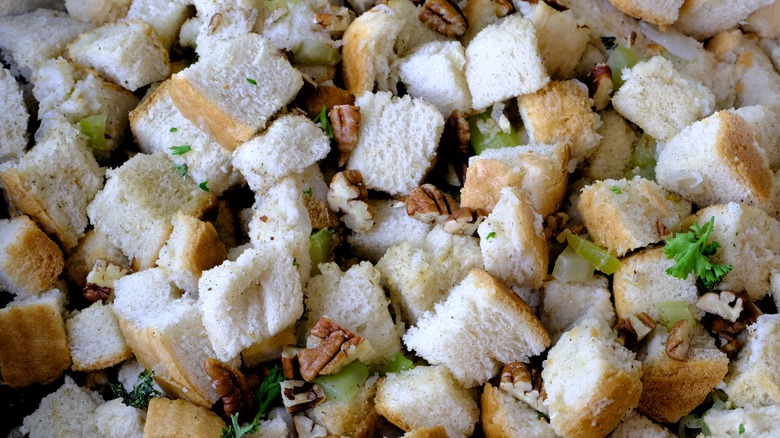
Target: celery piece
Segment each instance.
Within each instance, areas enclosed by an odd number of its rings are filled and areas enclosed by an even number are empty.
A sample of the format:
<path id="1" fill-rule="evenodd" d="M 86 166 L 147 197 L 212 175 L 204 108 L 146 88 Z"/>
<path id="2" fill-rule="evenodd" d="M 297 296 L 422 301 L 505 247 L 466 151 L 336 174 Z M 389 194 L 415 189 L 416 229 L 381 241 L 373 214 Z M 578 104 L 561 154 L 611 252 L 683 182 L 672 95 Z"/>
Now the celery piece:
<path id="1" fill-rule="evenodd" d="M 405 356 L 399 351 L 391 360 L 385 362 L 378 370 L 380 374 L 385 375 L 391 373 L 395 373 L 412 369 L 415 367 L 414 363 Z"/>
<path id="2" fill-rule="evenodd" d="M 566 238 L 568 243 L 576 253 L 592 263 L 596 269 L 606 274 L 612 274 L 616 271 L 620 264 L 619 260 L 608 252 L 591 242 L 573 234 L 569 234 Z"/>
<path id="3" fill-rule="evenodd" d="M 640 60 L 639 56 L 630 48 L 619 46 L 613 50 L 607 61 L 607 64 L 610 68 L 612 72 L 613 88 L 616 92 L 621 87 L 624 82 L 622 75 L 622 70 L 625 68 L 630 68 L 637 64 Z"/>
<path id="4" fill-rule="evenodd" d="M 293 52 L 293 62 L 299 64 L 324 65 L 337 65 L 341 60 L 341 56 L 338 49 L 324 42 L 310 40 L 302 41 L 300 46 Z"/>
<path id="5" fill-rule="evenodd" d="M 591 262 L 576 253 L 571 246 L 567 245 L 563 252 L 557 257 L 552 273 L 553 277 L 562 282 L 586 282 L 592 279 L 595 267 Z"/>
<path id="6" fill-rule="evenodd" d="M 634 150 L 631 157 L 628 168 L 627 178 L 630 179 L 638 175 L 649 180 L 655 181 L 656 176 L 655 172 L 656 162 L 655 154 L 656 150 L 656 140 L 646 134 L 638 139 L 634 146 Z"/>
<path id="7" fill-rule="evenodd" d="M 103 151 L 106 144 L 105 132 L 106 126 L 106 120 L 107 118 L 105 114 L 100 114 L 98 115 L 88 116 L 79 121 L 82 133 L 87 137 L 87 143 L 90 148 L 96 151 Z"/>
<path id="8" fill-rule="evenodd" d="M 340 402 L 349 402 L 360 390 L 369 376 L 369 370 L 363 363 L 356 361 L 349 364 L 336 374 L 332 375 L 325 375 L 316 377 L 313 381 L 321 386 L 325 393 L 327 398 Z"/>
<path id="9" fill-rule="evenodd" d="M 682 301 L 669 301 L 667 302 L 656 303 L 656 307 L 660 312 L 660 320 L 667 328 L 669 331 L 679 320 L 689 320 L 694 328 L 696 325 L 696 320 L 691 310 L 689 303 Z"/>
<path id="10" fill-rule="evenodd" d="M 323 228 L 311 234 L 309 238 L 310 242 L 310 249 L 309 251 L 312 265 L 311 270 L 311 276 L 317 275 L 321 272 L 318 267 L 319 264 L 328 262 L 332 260 L 335 239 L 334 238 L 335 232 L 327 228 Z"/>
<path id="11" fill-rule="evenodd" d="M 512 128 L 507 132 L 502 131 L 497 122 L 491 116 L 491 110 L 487 111 L 469 118 L 470 129 L 471 133 L 470 142 L 473 149 L 477 155 L 481 154 L 485 149 L 496 149 L 506 147 L 518 146 L 520 142 L 517 132 Z"/>

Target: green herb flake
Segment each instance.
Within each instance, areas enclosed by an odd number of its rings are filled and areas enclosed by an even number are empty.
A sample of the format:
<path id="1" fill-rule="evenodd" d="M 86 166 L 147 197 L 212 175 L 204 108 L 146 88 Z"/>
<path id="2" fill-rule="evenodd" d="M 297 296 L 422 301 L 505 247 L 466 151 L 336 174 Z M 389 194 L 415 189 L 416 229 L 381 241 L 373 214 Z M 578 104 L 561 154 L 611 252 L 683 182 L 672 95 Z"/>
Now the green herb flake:
<path id="1" fill-rule="evenodd" d="M 179 146 L 172 146 L 169 148 L 171 151 L 172 155 L 177 156 L 179 156 L 184 154 L 188 152 L 192 149 L 190 145 L 181 145 Z"/>
<path id="2" fill-rule="evenodd" d="M 137 381 L 132 391 L 128 393 L 121 383 L 111 385 L 111 389 L 116 395 L 120 397 L 125 405 L 140 409 L 146 409 L 151 399 L 163 395 L 154 388 L 153 371 L 145 371 L 139 374 Z"/>
<path id="3" fill-rule="evenodd" d="M 485 238 L 485 240 L 489 240 L 495 238 L 497 234 L 493 231 L 490 231 Z"/>
<path id="4" fill-rule="evenodd" d="M 312 120 L 320 125 L 321 129 L 325 132 L 329 139 L 333 139 L 334 137 L 333 128 L 328 117 L 327 108 L 323 107 L 320 113 L 315 117 Z"/>
<path id="5" fill-rule="evenodd" d="M 257 81 L 255 79 L 247 77 L 246 79 L 248 83 L 249 83 L 256 86 L 257 85 Z"/>
<path id="6" fill-rule="evenodd" d="M 284 376 L 281 367 L 275 365 L 270 371 L 268 376 L 261 384 L 256 393 L 258 400 L 258 411 L 252 421 L 245 426 L 241 427 L 238 420 L 238 414 L 231 415 L 231 424 L 221 430 L 220 438 L 242 438 L 245 434 L 249 434 L 257 432 L 260 421 L 267 411 L 270 404 L 277 398 L 281 396 L 280 382 L 284 380 Z"/>
<path id="7" fill-rule="evenodd" d="M 171 127 L 173 128 L 170 128 L 169 132 L 174 133 L 178 131 L 179 130 L 175 127 Z"/>
<path id="8" fill-rule="evenodd" d="M 187 176 L 188 168 L 187 164 L 182 164 L 180 165 L 175 165 L 173 166 L 176 171 L 183 177 Z"/>
<path id="9" fill-rule="evenodd" d="M 604 36 L 606 37 L 601 37 L 602 44 L 603 44 L 606 50 L 612 50 L 616 48 L 617 47 L 616 38 L 617 37 L 611 36 Z"/>
<path id="10" fill-rule="evenodd" d="M 308 196 L 312 196 L 313 195 L 313 191 L 312 188 L 308 188 L 307 190 L 303 190 L 303 193 Z"/>
<path id="11" fill-rule="evenodd" d="M 744 424 L 739 424 L 738 430 L 738 434 L 742 435 L 743 434 L 745 433 L 745 429 Z"/>
<path id="12" fill-rule="evenodd" d="M 612 185 L 610 190 L 614 193 L 617 194 L 621 194 L 623 193 L 621 189 L 617 186 Z"/>
<path id="13" fill-rule="evenodd" d="M 668 240 L 663 250 L 665 255 L 669 259 L 674 259 L 676 263 L 673 267 L 666 270 L 667 274 L 677 278 L 685 279 L 692 272 L 702 283 L 706 289 L 713 290 L 726 274 L 732 270 L 733 265 L 726 265 L 712 264 L 708 258 L 716 253 L 719 243 L 715 242 L 707 243 L 714 226 L 714 215 L 703 228 L 696 224 L 692 225 L 689 232 L 677 233 L 674 238 Z"/>
<path id="14" fill-rule="evenodd" d="M 201 189 L 204 191 L 208 192 L 210 191 L 207 185 L 208 183 L 208 181 L 204 181 L 199 184 L 200 189 Z"/>

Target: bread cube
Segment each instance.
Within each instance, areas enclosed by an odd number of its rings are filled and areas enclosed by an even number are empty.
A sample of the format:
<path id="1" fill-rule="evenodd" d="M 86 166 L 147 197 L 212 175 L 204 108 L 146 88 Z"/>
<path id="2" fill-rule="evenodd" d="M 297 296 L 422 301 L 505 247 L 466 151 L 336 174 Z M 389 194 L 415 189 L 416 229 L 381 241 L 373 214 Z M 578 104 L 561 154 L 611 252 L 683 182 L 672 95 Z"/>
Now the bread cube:
<path id="1" fill-rule="evenodd" d="M 132 131 L 141 151 L 148 154 L 165 153 L 182 172 L 188 175 L 196 182 L 208 182 L 209 190 L 218 196 L 230 187 L 239 183 L 242 179 L 240 172 L 232 167 L 230 152 L 221 146 L 194 124 L 184 117 L 174 105 L 170 95 L 171 81 L 166 80 L 158 87 L 131 112 L 129 118 Z M 180 155 L 175 146 L 189 146 L 190 150 Z"/>
<path id="2" fill-rule="evenodd" d="M 378 436 L 382 420 L 375 408 L 374 401 L 377 389 L 377 376 L 371 376 L 362 386 L 358 393 L 348 402 L 344 402 L 327 399 L 304 413 L 316 423 L 323 425 L 330 434 L 341 436 L 358 437 L 369 437 Z"/>
<path id="3" fill-rule="evenodd" d="M 119 20 L 127 14 L 133 0 L 65 0 L 65 6 L 68 13 L 71 17 L 84 22 L 90 22 L 98 26 Z"/>
<path id="4" fill-rule="evenodd" d="M 367 188 L 384 191 L 392 195 L 407 194 L 421 183 L 431 166 L 444 126 L 444 118 L 434 106 L 424 101 L 406 96 L 399 98 L 388 92 L 368 93 L 356 97 L 356 104 L 361 110 L 361 119 L 357 143 L 351 154 L 346 169 L 361 171 Z"/>
<path id="5" fill-rule="evenodd" d="M 761 7 L 771 4 L 774 0 L 745 0 L 735 3 L 723 0 L 687 0 L 680 10 L 678 19 L 674 26 L 679 30 L 684 33 L 700 40 L 706 39 L 721 31 L 729 29 L 736 26 Z"/>
<path id="6" fill-rule="evenodd" d="M 284 347 L 297 344 L 296 331 L 297 325 L 294 324 L 288 328 L 283 330 L 276 335 L 256 343 L 245 349 L 241 353 L 242 362 L 244 366 L 252 367 L 267 362 L 275 360 L 279 358 Z"/>
<path id="7" fill-rule="evenodd" d="M 44 397 L 36 411 L 24 418 L 21 432 L 28 435 L 32 438 L 38 438 L 58 436 L 62 437 L 73 436 L 97 436 L 96 422 L 94 414 L 95 410 L 103 400 L 98 393 L 79 387 L 70 376 L 66 376 L 63 385 L 54 392 Z"/>
<path id="8" fill-rule="evenodd" d="M 133 438 L 142 438 L 145 424 L 145 412 L 130 406 L 125 405 L 120 397 L 99 405 L 94 412 L 94 417 L 98 434 L 101 436 L 107 436 Z"/>
<path id="9" fill-rule="evenodd" d="M 674 423 L 704 401 L 709 393 L 722 381 L 728 371 L 729 360 L 726 355 L 715 346 L 714 339 L 700 326 L 694 328 L 686 360 L 675 360 L 666 353 L 666 345 L 669 334 L 663 326 L 658 326 L 651 334 L 648 340 L 637 355 L 637 359 L 642 362 L 642 392 L 639 402 L 638 411 L 659 422 Z"/>
<path id="10" fill-rule="evenodd" d="M 681 7 L 683 6 L 684 0 L 654 0 L 650 1 L 644 0 L 610 0 L 610 3 L 625 14 L 647 22 L 661 26 L 671 25 L 677 21 Z"/>
<path id="11" fill-rule="evenodd" d="M 744 29 L 766 39 L 773 39 L 780 38 L 780 4 L 773 2 L 756 10 L 741 24 Z"/>
<path id="12" fill-rule="evenodd" d="M 48 288 L 57 280 L 63 268 L 64 263 L 62 253 L 58 246 L 27 216 L 22 215 L 11 219 L 0 219 L 0 287 L 20 297 L 25 297 L 41 293 Z"/>
<path id="13" fill-rule="evenodd" d="M 577 16 L 570 10 L 559 11 L 543 2 L 534 4 L 529 14 L 525 14 L 531 21 L 536 31 L 539 50 L 546 71 L 552 78 L 565 79 L 574 76 L 576 65 L 581 58 L 590 39 L 590 34 L 587 28 L 579 25 Z"/>
<path id="14" fill-rule="evenodd" d="M 557 341 L 561 334 L 585 319 L 592 317 L 600 317 L 611 326 L 615 323 L 615 311 L 612 306 L 610 290 L 607 279 L 602 276 L 595 276 L 591 280 L 583 283 L 563 282 L 553 279 L 544 284 L 542 308 L 540 314 L 541 321 L 553 341 Z"/>
<path id="15" fill-rule="evenodd" d="M 127 19 L 136 19 L 146 21 L 154 28 L 164 47 L 169 51 L 177 40 L 181 26 L 188 17 L 188 2 L 181 0 L 132 0 L 132 2 L 126 16 Z"/>
<path id="16" fill-rule="evenodd" d="M 462 435 L 469 436 L 473 433 L 475 424 L 479 418 L 479 410 L 476 402 L 470 393 L 461 387 L 448 370 L 442 366 L 418 366 L 413 369 L 396 373 L 389 373 L 386 377 L 379 380 L 377 384 L 376 405 L 377 411 L 388 420 L 405 431 L 423 427 L 444 426 Z"/>
<path id="17" fill-rule="evenodd" d="M 202 56 L 198 62 L 172 76 L 170 93 L 175 105 L 186 118 L 213 137 L 218 143 L 230 151 L 234 150 L 266 125 L 267 121 L 282 107 L 291 101 L 303 84 L 301 76 L 277 50 L 261 36 L 254 34 L 246 34 L 232 39 L 216 41 L 213 51 Z M 226 63 L 225 59 L 231 59 L 232 63 Z"/>
<path id="18" fill-rule="evenodd" d="M 0 109 L 2 109 L 2 116 L 0 116 L 0 164 L 16 159 L 22 156 L 26 147 L 28 139 L 27 126 L 29 119 L 29 114 L 23 99 L 21 88 L 9 70 L 2 68 L 0 72 Z"/>
<path id="19" fill-rule="evenodd" d="M 588 165 L 585 170 L 585 176 L 595 180 L 613 179 L 618 180 L 624 178 L 629 170 L 629 166 L 638 136 L 624 118 L 612 109 L 600 113 L 602 125 L 596 132 L 602 137 L 599 145 L 588 159 Z"/>
<path id="20" fill-rule="evenodd" d="M 769 108 L 762 105 L 756 105 L 752 106 L 746 106 L 733 110 L 734 113 L 745 120 L 751 127 L 758 146 L 767 160 L 770 168 L 773 171 L 780 168 L 780 116 Z"/>
<path id="21" fill-rule="evenodd" d="M 709 409 L 702 418 L 709 428 L 713 436 L 732 438 L 747 436 L 759 438 L 772 438 L 780 427 L 780 406 L 772 405 L 773 406 L 749 407 L 730 409 Z"/>
<path id="22" fill-rule="evenodd" d="M 446 300 L 436 305 L 434 312 L 425 314 L 415 326 L 410 328 L 402 339 L 405 345 L 433 365 L 444 364 L 461 384 L 468 388 L 483 384 L 497 373 L 501 365 L 517 361 L 526 362 L 529 357 L 539 354 L 550 345 L 550 339 L 541 323 L 530 308 L 510 289 L 500 281 L 483 270 L 476 269 L 471 271 L 461 283 L 451 290 Z"/>
<path id="23" fill-rule="evenodd" d="M 652 137 L 658 140 L 665 141 L 669 140 L 687 126 L 703 117 L 711 115 L 715 108 L 715 96 L 707 87 L 700 83 L 686 78 L 676 71 L 670 61 L 660 56 L 655 56 L 649 60 L 640 62 L 633 67 L 622 71 L 622 76 L 625 82 L 613 96 L 612 103 L 617 112 L 630 121 L 636 124 Z"/>
<path id="24" fill-rule="evenodd" d="M 557 436 L 548 422 L 526 403 L 490 384 L 486 383 L 481 396 L 481 414 L 482 428 L 486 438 L 505 438 L 521 436 L 531 438 L 553 438 Z"/>
<path id="25" fill-rule="evenodd" d="M 0 5 L 0 17 L 5 16 L 22 14 L 26 12 L 30 12 L 42 8 L 57 10 L 63 10 L 64 8 L 63 0 L 9 0 Z"/>
<path id="26" fill-rule="evenodd" d="M 726 380 L 727 384 L 725 390 L 730 400 L 740 407 L 757 406 L 768 406 L 780 404 L 780 374 L 775 364 L 775 358 L 780 347 L 780 315 L 767 315 L 760 316 L 756 322 L 748 327 L 749 336 L 743 348 L 732 365 L 730 373 Z"/>
<path id="27" fill-rule="evenodd" d="M 583 188 L 576 207 L 593 241 L 619 257 L 632 250 L 662 241 L 659 230 L 660 224 L 668 230 L 675 230 L 679 228 L 683 218 L 687 217 L 691 211 L 691 204 L 684 200 L 676 199 L 660 186 L 639 176 L 635 176 L 632 180 L 610 180 L 598 181 Z"/>
<path id="28" fill-rule="evenodd" d="M 650 420 L 635 410 L 629 410 L 623 417 L 617 428 L 609 435 L 613 438 L 635 438 L 639 433 L 644 438 L 674 438 L 675 436 L 668 430 Z"/>
<path id="29" fill-rule="evenodd" d="M 557 434 L 563 436 L 594 437 L 605 436 L 616 427 L 625 413 L 638 405 L 642 386 L 640 379 L 642 374 L 640 362 L 636 361 L 633 352 L 620 345 L 617 341 L 615 333 L 604 321 L 597 318 L 589 318 L 565 333 L 549 352 L 542 371 L 542 377 L 544 381 L 551 425 Z"/>
<path id="30" fill-rule="evenodd" d="M 150 400 L 143 436 L 149 438 L 163 438 L 175 436 L 206 437 L 214 437 L 219 436 L 225 424 L 219 416 L 205 407 L 198 406 L 183 400 L 173 400 L 158 397 Z"/>
<path id="31" fill-rule="evenodd" d="M 378 262 L 389 248 L 405 241 L 413 243 L 423 243 L 432 226 L 409 217 L 406 212 L 404 204 L 394 200 L 369 200 L 368 204 L 374 215 L 374 225 L 370 230 L 363 232 L 355 232 L 347 237 L 347 241 L 358 256 L 374 263 Z"/>
<path id="32" fill-rule="evenodd" d="M 548 248 L 541 217 L 523 190 L 516 188 L 503 188 L 501 192 L 501 197 L 493 210 L 478 228 L 480 243 L 485 269 L 493 275 L 512 286 L 539 288 L 547 275 L 548 267 Z"/>
<path id="33" fill-rule="evenodd" d="M 15 388 L 24 387 L 36 383 L 45 384 L 53 382 L 71 365 L 63 318 L 62 293 L 56 289 L 42 295 L 14 301 L 0 311 L 0 371 L 5 385 Z"/>
<path id="34" fill-rule="evenodd" d="M 111 306 L 96 302 L 88 308 L 78 311 L 66 321 L 65 325 L 67 332 L 68 345 L 73 363 L 72 367 L 74 371 L 91 371 L 104 369 L 122 362 L 132 357 L 132 352 L 127 345 L 123 336 L 116 317 Z"/>

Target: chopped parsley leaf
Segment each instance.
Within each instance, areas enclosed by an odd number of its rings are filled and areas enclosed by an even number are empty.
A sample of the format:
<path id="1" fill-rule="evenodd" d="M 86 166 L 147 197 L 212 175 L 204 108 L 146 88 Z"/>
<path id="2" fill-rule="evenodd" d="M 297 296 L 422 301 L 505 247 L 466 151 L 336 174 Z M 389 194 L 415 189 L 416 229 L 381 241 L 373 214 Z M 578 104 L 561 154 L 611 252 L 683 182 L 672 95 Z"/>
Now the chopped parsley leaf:
<path id="1" fill-rule="evenodd" d="M 617 186 L 615 186 L 613 185 L 610 190 L 614 193 L 617 194 L 621 194 L 623 193 L 621 189 Z"/>
<path id="2" fill-rule="evenodd" d="M 169 148 L 171 151 L 172 155 L 177 156 L 183 155 L 191 150 L 191 146 L 189 145 L 183 145 L 179 146 L 172 146 Z"/>
<path id="3" fill-rule="evenodd" d="M 187 176 L 188 168 L 187 164 L 182 164 L 180 165 L 174 165 L 174 169 L 183 177 Z"/>
<path id="4" fill-rule="evenodd" d="M 732 270 L 733 265 L 726 265 L 712 264 L 708 258 L 716 253 L 719 243 L 715 242 L 708 243 L 709 237 L 714 227 L 714 215 L 702 228 L 697 224 L 692 225 L 689 232 L 677 233 L 674 238 L 667 241 L 663 251 L 667 259 L 674 259 L 676 263 L 673 267 L 666 270 L 667 274 L 677 278 L 685 279 L 692 271 L 707 290 L 713 290 L 726 274 Z"/>
<path id="5" fill-rule="evenodd" d="M 497 234 L 493 231 L 490 231 L 485 238 L 487 240 L 489 240 L 495 238 Z"/>
<path id="6" fill-rule="evenodd" d="M 744 424 L 739 424 L 738 430 L 738 434 L 742 435 L 743 434 L 745 433 L 745 429 Z"/>
<path id="7" fill-rule="evenodd" d="M 208 187 L 207 188 L 208 181 L 204 181 L 199 184 L 199 186 L 202 190 L 207 192 L 210 191 Z"/>
<path id="8" fill-rule="evenodd" d="M 139 374 L 137 381 L 132 391 L 128 393 L 121 383 L 111 385 L 111 389 L 116 395 L 120 397 L 125 405 L 140 409 L 147 409 L 150 399 L 163 395 L 153 387 L 154 383 L 152 377 L 154 372 L 145 370 Z"/>
<path id="9" fill-rule="evenodd" d="M 246 78 L 247 82 L 248 82 L 253 85 L 257 85 L 257 81 L 255 79 L 251 78 Z"/>
<path id="10" fill-rule="evenodd" d="M 171 127 L 173 128 L 170 128 L 169 132 L 174 133 L 178 131 L 179 130 L 175 127 Z"/>
<path id="11" fill-rule="evenodd" d="M 308 188 L 307 190 L 303 190 L 303 193 L 309 196 L 312 196 L 313 193 L 312 188 Z"/>
<path id="12" fill-rule="evenodd" d="M 319 124 L 322 130 L 325 132 L 329 139 L 333 139 L 334 137 L 333 128 L 328 117 L 327 108 L 323 107 L 320 113 L 315 117 L 313 119 L 314 122 Z"/>

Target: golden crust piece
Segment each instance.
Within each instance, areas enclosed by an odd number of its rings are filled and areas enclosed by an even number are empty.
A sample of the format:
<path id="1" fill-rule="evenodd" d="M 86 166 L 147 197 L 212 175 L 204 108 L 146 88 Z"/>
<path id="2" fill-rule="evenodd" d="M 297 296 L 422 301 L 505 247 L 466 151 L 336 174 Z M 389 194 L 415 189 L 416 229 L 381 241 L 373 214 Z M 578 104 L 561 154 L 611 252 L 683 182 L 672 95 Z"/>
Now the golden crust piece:
<path id="1" fill-rule="evenodd" d="M 144 431 L 144 438 L 161 438 L 182 437 L 203 438 L 220 436 L 221 431 L 225 424 L 216 414 L 205 408 L 194 405 L 183 400 L 172 400 L 165 398 L 153 398 L 149 404 Z"/>
<path id="2" fill-rule="evenodd" d="M 538 413 L 524 402 L 517 399 L 502 390 L 487 383 L 482 393 L 480 402 L 482 429 L 486 438 L 513 438 L 521 435 L 538 438 L 556 436 L 548 422 L 540 417 Z"/>
<path id="3" fill-rule="evenodd" d="M 15 227 L 14 236 L 8 236 L 12 239 L 0 252 L 0 276 L 5 277 L 11 292 L 39 293 L 53 284 L 60 274 L 64 266 L 64 260 L 62 252 L 58 246 L 27 216 L 18 216 L 13 218 L 8 226 Z"/>
<path id="4" fill-rule="evenodd" d="M 773 175 L 760 151 L 755 146 L 755 138 L 751 126 L 741 117 L 729 111 L 723 111 L 716 114 L 722 126 L 718 132 L 715 147 L 716 153 L 721 156 L 724 163 L 732 163 L 731 170 L 742 184 L 758 197 L 766 199 L 771 195 Z"/>
<path id="5" fill-rule="evenodd" d="M 685 0 L 609 0 L 612 5 L 627 15 L 637 18 L 656 25 L 669 25 L 677 21 L 679 15 L 679 11 Z"/>

